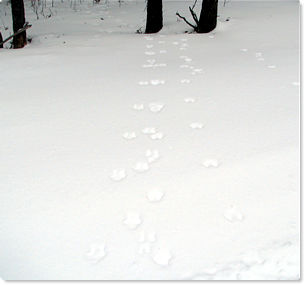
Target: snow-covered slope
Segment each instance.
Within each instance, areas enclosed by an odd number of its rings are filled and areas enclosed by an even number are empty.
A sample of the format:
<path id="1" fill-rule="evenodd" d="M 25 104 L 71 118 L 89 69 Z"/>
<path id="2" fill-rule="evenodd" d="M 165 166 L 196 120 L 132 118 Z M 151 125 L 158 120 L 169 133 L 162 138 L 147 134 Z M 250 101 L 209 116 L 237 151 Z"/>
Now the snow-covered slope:
<path id="1" fill-rule="evenodd" d="M 92 1 L 58 2 L 46 9 L 38 19 L 27 1 L 27 19 L 34 25 L 28 32 L 33 42 L 22 50 L 0 49 L 0 125 L 1 130 L 0 151 L 0 214 L 0 275 L 5 279 L 140 279 L 298 279 L 300 274 L 299 225 L 299 6 L 298 2 L 228 2 L 225 7 L 220 3 L 218 28 L 213 32 L 205 35 L 183 33 L 189 28 L 175 17 L 176 10 L 189 17 L 187 2 L 164 2 L 164 29 L 157 35 L 134 34 L 136 30 L 144 26 L 144 3 L 133 2 L 92 5 Z M 9 6 L 2 2 L 0 6 L 1 19 L 9 30 L 1 32 L 5 38 L 11 30 Z"/>

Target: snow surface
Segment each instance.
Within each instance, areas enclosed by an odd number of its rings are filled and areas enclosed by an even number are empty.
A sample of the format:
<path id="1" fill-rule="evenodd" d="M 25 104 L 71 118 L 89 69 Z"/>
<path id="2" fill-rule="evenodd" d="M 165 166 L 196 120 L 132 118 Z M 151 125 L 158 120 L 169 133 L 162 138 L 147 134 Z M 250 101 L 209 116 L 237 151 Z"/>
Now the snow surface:
<path id="1" fill-rule="evenodd" d="M 141 2 L 108 3 L 95 5 L 90 1 L 64 1 L 47 2 L 44 14 L 37 18 L 28 0 L 26 4 L 27 20 L 34 25 L 28 32 L 33 42 L 22 50 L 0 49 L 0 123 L 1 127 L 0 200 L 1 223 L 0 228 L 0 275 L 6 280 L 41 279 L 183 280 L 230 279 L 257 280 L 300 279 L 299 217 L 300 213 L 299 162 L 299 2 L 227 2 L 225 7 L 220 2 L 218 27 L 213 33 L 202 35 L 184 33 L 188 28 L 185 23 L 176 19 L 175 11 L 189 17 L 187 2 L 164 2 L 164 29 L 157 35 L 145 35 L 134 32 L 145 24 L 145 4 Z M 1 29 L 4 39 L 11 33 L 10 8 L 5 1 L 0 3 Z"/>

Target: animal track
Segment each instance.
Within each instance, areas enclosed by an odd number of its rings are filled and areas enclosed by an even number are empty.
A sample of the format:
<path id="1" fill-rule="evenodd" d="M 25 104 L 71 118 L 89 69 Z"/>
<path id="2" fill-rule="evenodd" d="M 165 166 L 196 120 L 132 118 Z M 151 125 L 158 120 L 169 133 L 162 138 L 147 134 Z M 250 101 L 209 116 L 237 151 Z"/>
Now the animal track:
<path id="1" fill-rule="evenodd" d="M 149 164 L 147 163 L 149 162 L 139 161 L 141 162 L 137 162 L 134 166 L 133 169 L 137 172 L 142 173 L 148 171 L 150 168 Z"/>
<path id="2" fill-rule="evenodd" d="M 146 81 L 139 81 L 138 84 L 142 86 L 146 86 L 150 84 L 154 86 L 158 85 L 162 85 L 165 84 L 165 80 L 152 79 L 154 80 Z"/>
<path id="3" fill-rule="evenodd" d="M 122 180 L 126 178 L 127 177 L 126 170 L 124 169 L 115 169 L 112 171 L 112 175 L 111 173 L 110 177 L 113 181 L 117 181 L 117 182 Z"/>
<path id="4" fill-rule="evenodd" d="M 153 64 L 157 61 L 154 59 L 149 59 L 146 61 L 150 64 Z"/>
<path id="5" fill-rule="evenodd" d="M 155 232 L 151 232 L 145 233 L 147 232 L 143 231 L 140 234 L 139 239 L 140 240 L 138 240 L 141 244 L 139 248 L 139 253 L 142 254 L 147 254 L 151 252 L 151 243 L 154 243 L 156 239 L 156 235 Z"/>
<path id="6" fill-rule="evenodd" d="M 193 73 L 202 73 L 203 70 L 200 68 L 194 68 L 193 71 Z"/>
<path id="7" fill-rule="evenodd" d="M 140 215 L 138 212 L 128 212 L 126 215 L 126 217 L 123 222 L 128 228 L 133 230 L 137 228 L 142 222 Z"/>
<path id="8" fill-rule="evenodd" d="M 229 207 L 224 213 L 224 215 L 225 219 L 232 223 L 234 222 L 238 222 L 243 221 L 244 217 L 242 213 L 241 213 L 239 209 L 234 206 Z"/>
<path id="9" fill-rule="evenodd" d="M 220 163 L 217 159 L 208 159 L 203 162 L 203 166 L 205 166 L 207 168 L 215 168 L 219 167 Z"/>
<path id="10" fill-rule="evenodd" d="M 104 243 L 92 243 L 89 248 L 85 255 L 86 259 L 95 264 L 101 261 L 106 255 L 106 247 Z"/>
<path id="11" fill-rule="evenodd" d="M 157 132 L 157 133 L 150 135 L 150 138 L 153 140 L 159 140 L 163 138 L 164 136 L 164 134 L 160 132 Z"/>
<path id="12" fill-rule="evenodd" d="M 134 110 L 140 111 L 144 109 L 144 104 L 134 104 L 133 107 Z"/>
<path id="13" fill-rule="evenodd" d="M 145 54 L 151 56 L 151 55 L 155 55 L 155 52 L 151 51 L 146 51 Z"/>
<path id="14" fill-rule="evenodd" d="M 155 134 L 156 132 L 156 128 L 152 127 L 147 127 L 143 129 L 142 128 L 142 133 L 145 134 Z"/>
<path id="15" fill-rule="evenodd" d="M 184 102 L 187 103 L 194 103 L 195 102 L 195 98 L 191 97 L 186 97 L 185 99 L 184 97 Z"/>
<path id="16" fill-rule="evenodd" d="M 148 149 L 147 151 L 146 149 L 145 156 L 146 156 L 149 163 L 152 163 L 159 159 L 160 157 L 159 151 L 155 149 L 151 150 L 152 149 Z"/>
<path id="17" fill-rule="evenodd" d="M 147 81 L 139 81 L 138 84 L 142 86 L 150 85 L 149 84 L 149 82 Z"/>
<path id="18" fill-rule="evenodd" d="M 164 196 L 164 192 L 157 188 L 150 190 L 147 192 L 147 199 L 151 202 L 157 202 L 161 201 Z"/>
<path id="19" fill-rule="evenodd" d="M 123 134 L 123 138 L 128 139 L 126 140 L 131 140 L 135 138 L 136 138 L 136 133 L 134 132 L 126 132 Z"/>
<path id="20" fill-rule="evenodd" d="M 171 253 L 168 249 L 164 248 L 158 248 L 154 253 L 152 258 L 155 263 L 161 266 L 168 266 L 172 258 L 172 254 Z"/>
<path id="21" fill-rule="evenodd" d="M 156 241 L 156 233 L 152 231 L 147 233 L 148 232 L 143 231 L 141 232 L 140 232 L 138 241 L 142 243 L 147 241 L 151 243 L 152 243 Z"/>
<path id="22" fill-rule="evenodd" d="M 164 103 L 154 102 L 155 103 L 150 103 L 149 106 L 150 111 L 154 113 L 158 113 L 159 112 L 163 109 L 165 105 Z"/>
<path id="23" fill-rule="evenodd" d="M 185 58 L 184 60 L 187 62 L 191 62 L 193 60 L 190 58 Z"/>
<path id="24" fill-rule="evenodd" d="M 165 67 L 168 65 L 165 63 L 160 63 L 158 64 L 145 64 L 141 66 L 144 68 L 152 68 L 161 67 Z"/>
<path id="25" fill-rule="evenodd" d="M 154 80 L 150 80 L 150 84 L 155 86 L 156 85 L 161 85 L 165 84 L 165 80 L 161 80 L 155 79 Z"/>
<path id="26" fill-rule="evenodd" d="M 190 124 L 190 128 L 195 129 L 202 129 L 204 126 L 204 124 L 199 122 L 194 122 Z"/>
<path id="27" fill-rule="evenodd" d="M 155 66 L 151 64 L 150 64 L 145 64 L 141 66 L 144 68 L 151 68 Z"/>
<path id="28" fill-rule="evenodd" d="M 246 254 L 243 255 L 242 260 L 246 265 L 250 266 L 256 264 L 263 264 L 265 261 L 265 259 L 261 257 L 259 253 L 257 251 L 251 250 L 249 251 L 247 251 Z"/>

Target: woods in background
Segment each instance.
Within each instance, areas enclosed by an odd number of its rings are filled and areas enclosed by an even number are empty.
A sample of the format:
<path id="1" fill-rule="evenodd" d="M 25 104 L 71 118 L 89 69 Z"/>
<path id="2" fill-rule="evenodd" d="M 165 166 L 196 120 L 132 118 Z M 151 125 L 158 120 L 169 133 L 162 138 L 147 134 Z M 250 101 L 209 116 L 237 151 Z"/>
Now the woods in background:
<path id="1" fill-rule="evenodd" d="M 186 18 L 182 16 L 178 13 L 175 14 L 181 18 L 189 25 L 193 28 L 195 32 L 200 33 L 206 33 L 210 32 L 216 28 L 217 22 L 217 18 L 218 0 L 203 0 L 202 3 L 200 15 L 199 20 L 194 10 L 194 8 L 198 0 L 196 0 L 193 6 L 189 8 L 194 21 L 196 21 L 194 25 L 189 22 Z M 157 33 L 162 29 L 163 25 L 162 0 L 147 0 L 147 13 L 146 28 L 145 33 Z"/>
<path id="2" fill-rule="evenodd" d="M 217 24 L 217 16 L 218 0 L 203 0 L 199 19 L 198 18 L 193 10 L 196 4 L 197 0 L 196 0 L 192 8 L 190 6 L 189 8 L 195 24 L 191 24 L 186 18 L 182 16 L 178 13 L 175 14 L 182 19 L 198 33 L 207 33 L 215 29 Z M 23 28 L 26 26 L 24 6 L 24 0 L 11 0 L 11 5 L 13 25 L 13 48 L 22 48 L 27 44 L 26 31 L 27 30 Z M 163 25 L 163 5 L 162 0 L 147 0 L 147 13 L 145 33 L 157 33 L 162 29 Z M 0 33 L 0 43 L 3 41 Z"/>

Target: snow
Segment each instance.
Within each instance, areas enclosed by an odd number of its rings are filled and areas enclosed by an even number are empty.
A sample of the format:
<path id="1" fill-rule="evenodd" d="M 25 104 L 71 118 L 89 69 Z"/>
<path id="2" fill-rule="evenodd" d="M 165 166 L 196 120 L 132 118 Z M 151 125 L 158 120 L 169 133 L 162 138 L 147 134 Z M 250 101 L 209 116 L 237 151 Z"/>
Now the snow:
<path id="1" fill-rule="evenodd" d="M 207 280 L 298 280 L 300 276 L 299 106 L 299 2 L 251 2 L 231 1 L 219 4 L 218 28 L 210 34 L 200 35 L 184 32 L 190 28 L 175 16 L 176 10 L 189 18 L 188 3 L 169 1 L 164 3 L 164 28 L 159 34 L 147 35 L 134 33 L 145 24 L 145 5 L 142 1 L 94 4 L 90 1 L 64 1 L 47 2 L 47 7 L 38 18 L 26 0 L 26 18 L 33 26 L 27 31 L 33 42 L 21 50 L 8 49 L 8 42 L 0 52 L 0 124 L 1 128 L 0 199 L 1 224 L 0 245 L 0 276 L 7 280 Z M 0 4 L 1 30 L 4 39 L 12 32 L 10 6 L 3 0 Z"/>
<path id="2" fill-rule="evenodd" d="M 87 253 L 86 252 L 86 257 L 89 261 L 93 263 L 97 263 L 101 261 L 106 255 L 105 248 L 105 244 L 98 242 L 100 243 L 93 243 L 91 244 L 89 249 Z"/>
<path id="3" fill-rule="evenodd" d="M 157 188 L 152 188 L 154 189 L 149 190 L 148 194 L 147 192 L 147 197 L 150 202 L 158 202 L 162 200 L 160 199 L 162 199 L 164 195 L 163 191 Z"/>

